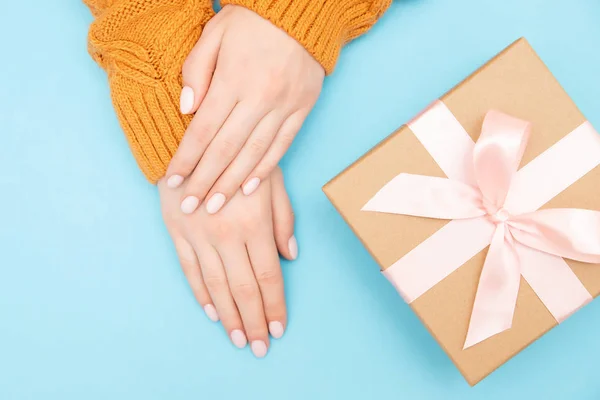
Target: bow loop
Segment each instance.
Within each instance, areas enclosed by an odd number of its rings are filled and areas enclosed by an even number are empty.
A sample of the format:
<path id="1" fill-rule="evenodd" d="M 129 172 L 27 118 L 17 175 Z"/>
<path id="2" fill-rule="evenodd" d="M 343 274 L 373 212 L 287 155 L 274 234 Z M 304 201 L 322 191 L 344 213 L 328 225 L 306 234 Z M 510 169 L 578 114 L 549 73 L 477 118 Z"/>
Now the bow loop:
<path id="1" fill-rule="evenodd" d="M 491 109 L 485 116 L 480 137 L 474 146 L 473 157 L 475 176 L 478 185 L 483 195 L 485 205 L 489 214 L 494 214 L 503 207 L 514 176 L 519 168 L 530 134 L 530 123 Z"/>

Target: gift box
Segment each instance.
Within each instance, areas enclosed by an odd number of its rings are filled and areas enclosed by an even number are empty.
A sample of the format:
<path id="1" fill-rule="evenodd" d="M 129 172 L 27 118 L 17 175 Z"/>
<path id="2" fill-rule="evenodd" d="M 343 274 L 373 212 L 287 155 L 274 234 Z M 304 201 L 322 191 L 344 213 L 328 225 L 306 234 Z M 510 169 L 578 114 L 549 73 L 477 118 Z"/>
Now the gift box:
<path id="1" fill-rule="evenodd" d="M 525 39 L 519 39 L 325 185 L 324 192 L 381 267 L 383 273 L 397 289 L 452 360 L 470 385 L 475 384 L 595 297 L 600 291 L 600 137 L 559 84 Z"/>

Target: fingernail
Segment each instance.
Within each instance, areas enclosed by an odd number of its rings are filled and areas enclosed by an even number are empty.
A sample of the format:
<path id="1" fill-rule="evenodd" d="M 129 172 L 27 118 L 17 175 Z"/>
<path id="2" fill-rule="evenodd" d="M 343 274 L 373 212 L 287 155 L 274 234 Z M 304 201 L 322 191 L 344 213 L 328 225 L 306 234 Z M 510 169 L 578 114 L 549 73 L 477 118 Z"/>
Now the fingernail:
<path id="1" fill-rule="evenodd" d="M 181 209 L 184 214 L 190 214 L 194 212 L 198 206 L 199 202 L 198 198 L 194 196 L 188 196 L 182 201 L 181 205 Z"/>
<path id="2" fill-rule="evenodd" d="M 206 205 L 206 209 L 209 214 L 214 214 L 220 210 L 224 204 L 226 199 L 224 195 L 220 193 L 215 193 L 215 194 L 211 196 Z"/>
<path id="3" fill-rule="evenodd" d="M 184 179 L 182 176 L 178 175 L 172 175 L 167 181 L 167 186 L 170 188 L 176 188 L 180 186 Z"/>
<path id="4" fill-rule="evenodd" d="M 230 337 L 233 344 L 240 349 L 245 347 L 247 343 L 247 340 L 245 334 L 240 330 L 236 330 L 231 331 Z"/>
<path id="5" fill-rule="evenodd" d="M 194 93 L 192 87 L 184 86 L 181 92 L 180 99 L 180 109 L 182 114 L 187 114 L 191 112 L 193 107 L 194 101 Z"/>
<path id="6" fill-rule="evenodd" d="M 212 304 L 208 304 L 203 307 L 203 308 L 206 314 L 211 321 L 215 322 L 219 321 L 219 317 L 217 312 L 215 308 Z"/>
<path id="7" fill-rule="evenodd" d="M 276 339 L 279 339 L 283 336 L 284 332 L 284 328 L 282 323 L 278 321 L 273 321 L 269 323 L 269 331 L 272 337 Z"/>
<path id="8" fill-rule="evenodd" d="M 265 343 L 265 342 L 258 340 L 257 341 L 253 341 L 251 344 L 251 349 L 256 358 L 262 358 L 266 356 L 267 352 L 267 347 Z"/>
<path id="9" fill-rule="evenodd" d="M 297 241 L 294 235 L 292 235 L 292 236 L 289 240 L 288 244 L 288 248 L 290 253 L 291 259 L 294 260 L 297 258 L 298 254 L 298 246 Z"/>
<path id="10" fill-rule="evenodd" d="M 253 193 L 258 187 L 260 183 L 260 179 L 256 177 L 255 177 L 251 179 L 242 187 L 243 194 L 247 196 Z"/>

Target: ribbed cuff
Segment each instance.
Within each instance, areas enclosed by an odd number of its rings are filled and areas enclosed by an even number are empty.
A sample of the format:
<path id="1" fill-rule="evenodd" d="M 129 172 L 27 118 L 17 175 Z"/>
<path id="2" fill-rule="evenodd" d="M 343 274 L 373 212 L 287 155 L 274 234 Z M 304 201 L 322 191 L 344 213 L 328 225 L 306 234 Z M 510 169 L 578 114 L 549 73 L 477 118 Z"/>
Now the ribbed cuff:
<path id="1" fill-rule="evenodd" d="M 205 24 L 214 14 L 209 0 L 101 0 L 88 1 L 89 5 L 97 6 L 111 2 L 112 6 L 102 11 L 90 28 L 88 46 L 91 55 L 108 73 L 112 99 L 117 115 L 139 167 L 150 182 L 155 183 L 163 177 L 169 163 L 177 148 L 192 116 L 182 115 L 179 109 L 179 98 L 181 90 L 181 66 L 200 36 Z"/>
<path id="2" fill-rule="evenodd" d="M 112 99 L 115 110 L 130 147 L 139 167 L 149 182 L 156 184 L 164 175 L 170 161 L 176 150 L 191 117 L 180 113 L 178 99 L 181 88 L 181 84 L 178 79 L 166 80 L 153 85 L 145 85 L 120 74 L 113 74 L 110 81 Z"/>
<path id="3" fill-rule="evenodd" d="M 342 46 L 354 37 L 365 31 L 374 24 L 381 13 L 380 9 L 373 10 L 374 4 L 379 5 L 380 1 L 350 0 L 221 0 L 221 5 L 237 5 L 245 7 L 255 12 L 289 34 L 308 50 L 323 67 L 327 74 L 332 74 Z"/>

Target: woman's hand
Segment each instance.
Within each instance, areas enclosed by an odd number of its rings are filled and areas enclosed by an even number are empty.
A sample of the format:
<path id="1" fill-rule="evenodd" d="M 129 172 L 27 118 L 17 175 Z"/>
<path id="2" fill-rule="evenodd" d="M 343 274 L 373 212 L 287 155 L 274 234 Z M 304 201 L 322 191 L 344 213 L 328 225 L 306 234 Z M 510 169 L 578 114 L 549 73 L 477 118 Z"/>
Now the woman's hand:
<path id="1" fill-rule="evenodd" d="M 286 326 L 286 311 L 283 282 L 278 253 L 291 260 L 297 257 L 297 246 L 293 231 L 293 213 L 285 188 L 281 172 L 278 167 L 263 183 L 252 196 L 244 196 L 238 191 L 219 215 L 209 215 L 204 209 L 190 216 L 181 214 L 179 201 L 181 194 L 188 188 L 187 184 L 176 190 L 168 187 L 164 178 L 158 184 L 164 221 L 172 238 L 184 272 L 195 296 L 211 320 L 216 321 L 220 319 L 234 345 L 242 349 L 249 340 L 253 354 L 257 357 L 265 357 L 269 344 L 269 332 L 274 339 L 282 336 Z"/>
<path id="2" fill-rule="evenodd" d="M 183 65 L 183 89 L 181 95 L 181 111 L 185 114 L 195 114 L 166 172 L 167 185 L 172 188 L 179 187 L 185 179 L 187 183 L 181 194 L 181 210 L 187 214 L 192 213 L 206 198 L 206 212 L 215 214 L 242 186 L 244 195 L 250 195 L 270 174 L 287 150 L 319 96 L 324 78 L 324 69 L 298 42 L 270 22 L 251 11 L 239 6 L 227 5 L 207 23 L 198 42 Z"/>

